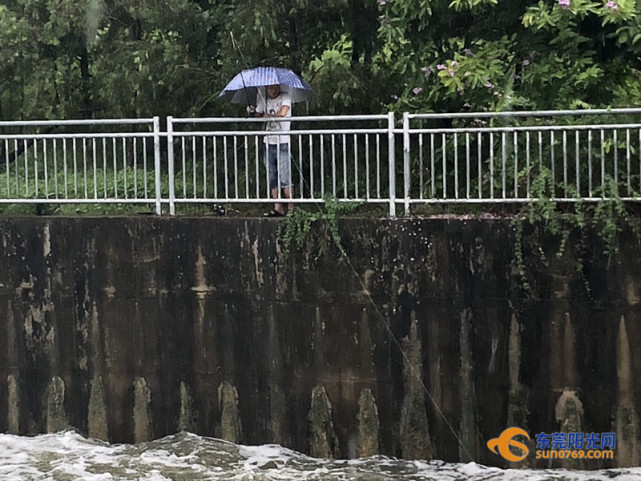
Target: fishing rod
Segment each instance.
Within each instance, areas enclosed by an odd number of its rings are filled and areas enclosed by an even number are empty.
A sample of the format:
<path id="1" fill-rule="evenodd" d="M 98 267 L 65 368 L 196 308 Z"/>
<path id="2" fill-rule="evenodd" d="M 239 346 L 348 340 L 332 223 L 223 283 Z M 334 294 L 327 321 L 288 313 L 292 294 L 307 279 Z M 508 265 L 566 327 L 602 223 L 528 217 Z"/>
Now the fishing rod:
<path id="1" fill-rule="evenodd" d="M 255 116 L 255 106 L 251 105 L 249 97 L 249 91 L 244 78 L 242 65 L 240 74 L 243 87 L 243 91 L 245 94 L 248 110 L 249 116 Z M 236 50 L 246 69 L 248 70 L 249 66 L 246 60 L 234 38 L 233 31 L 230 31 L 231 40 L 233 48 Z M 257 94 L 259 93 L 259 89 L 257 89 Z"/>

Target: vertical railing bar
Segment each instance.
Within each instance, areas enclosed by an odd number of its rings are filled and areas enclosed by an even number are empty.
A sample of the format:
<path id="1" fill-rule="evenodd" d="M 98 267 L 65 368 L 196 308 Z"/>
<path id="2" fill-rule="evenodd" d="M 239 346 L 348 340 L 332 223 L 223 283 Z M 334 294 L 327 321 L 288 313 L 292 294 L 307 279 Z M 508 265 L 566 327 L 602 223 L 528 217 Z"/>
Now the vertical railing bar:
<path id="1" fill-rule="evenodd" d="M 581 197 L 580 173 L 580 135 L 578 129 L 575 133 L 575 165 L 576 187 L 576 196 Z"/>
<path id="2" fill-rule="evenodd" d="M 239 181 L 238 176 L 239 172 L 238 167 L 238 140 L 237 135 L 233 135 L 234 153 L 234 157 L 233 155 L 234 163 L 234 180 L 235 198 L 238 199 L 239 197 Z"/>
<path id="3" fill-rule="evenodd" d="M 115 137 L 112 137 L 112 158 L 113 164 L 114 186 L 114 198 L 118 198 L 118 181 L 117 174 L 118 176 L 117 161 L 117 141 Z M 75 163 L 75 144 L 74 146 L 74 165 Z"/>
<path id="4" fill-rule="evenodd" d="M 37 198 L 38 197 L 39 191 L 39 183 L 38 160 L 37 139 L 34 139 L 33 146 L 34 144 L 34 155 L 33 153 L 34 161 L 34 181 L 35 179 L 34 188 L 34 194 Z M 27 148 L 25 148 L 25 155 L 27 152 Z"/>
<path id="5" fill-rule="evenodd" d="M 600 129 L 601 139 L 601 181 L 602 197 L 604 198 L 606 197 L 605 184 L 605 145 L 604 147 L 605 140 L 604 129 L 602 128 Z"/>
<path id="6" fill-rule="evenodd" d="M 355 199 L 359 199 L 358 190 L 359 179 L 358 172 L 358 141 L 357 134 L 354 134 L 353 137 L 354 147 L 353 151 L 354 159 L 354 172 L 355 176 L 354 181 L 354 189 Z"/>
<path id="7" fill-rule="evenodd" d="M 248 200 L 250 197 L 250 185 L 249 181 L 250 177 L 248 147 L 248 139 L 247 135 L 242 136 L 244 139 L 243 144 L 244 152 L 245 174 L 245 196 Z M 206 176 L 204 168 L 203 170 L 204 175 Z M 203 149 L 204 151 L 204 146 Z"/>
<path id="8" fill-rule="evenodd" d="M 494 197 L 494 136 L 493 132 L 490 132 L 489 144 L 490 160 L 490 198 L 493 199 Z"/>
<path id="9" fill-rule="evenodd" d="M 83 167 L 83 176 L 84 194 L 84 198 L 87 199 L 89 198 L 88 193 L 88 167 L 87 162 L 88 164 L 87 153 L 87 139 L 83 137 L 82 141 L 82 145 Z"/>
<path id="10" fill-rule="evenodd" d="M 15 161 L 14 159 L 15 165 L 16 177 L 15 181 L 16 185 L 16 198 L 20 197 L 20 192 L 19 171 L 19 166 L 20 162 L 18 157 L 16 153 Z M 17 153 L 18 147 L 17 139 L 14 139 L 14 152 L 16 152 Z M 8 154 L 8 148 L 7 150 L 7 156 Z"/>
<path id="11" fill-rule="evenodd" d="M 563 157 L 563 171 L 564 193 L 564 197 L 567 198 L 568 194 L 568 189 L 567 166 L 567 130 L 564 129 L 563 132 L 562 143 L 563 143 L 562 147 Z"/>
<path id="12" fill-rule="evenodd" d="M 592 198 L 593 194 L 593 183 L 592 178 L 593 174 L 592 157 L 592 130 L 588 130 L 588 197 Z"/>
<path id="13" fill-rule="evenodd" d="M 103 160 L 103 198 L 107 198 L 108 194 L 107 187 L 107 157 L 106 142 L 106 138 L 104 137 L 102 138 L 103 156 L 102 154 Z"/>
<path id="14" fill-rule="evenodd" d="M 418 139 L 419 165 L 419 198 L 422 199 L 424 198 L 424 175 L 423 152 L 423 134 L 419 132 Z"/>
<path id="15" fill-rule="evenodd" d="M 304 183 L 305 183 L 304 179 L 303 170 L 304 170 L 303 165 L 303 138 L 299 135 L 296 136 L 298 143 L 298 154 L 297 159 L 299 179 L 299 190 L 300 194 L 299 195 L 301 199 L 304 197 L 305 187 Z M 313 197 L 313 193 L 310 191 L 310 197 Z"/>
<path id="16" fill-rule="evenodd" d="M 613 150 L 614 166 L 613 170 L 615 195 L 618 195 L 619 191 L 618 184 L 618 133 L 617 129 L 613 129 Z"/>
<path id="17" fill-rule="evenodd" d="M 49 195 L 49 175 L 48 160 L 47 139 L 43 139 L 43 158 L 45 189 L 45 195 L 48 199 Z M 56 190 L 54 186 L 54 192 Z M 54 179 L 55 182 L 55 176 Z"/>
<path id="18" fill-rule="evenodd" d="M 228 164 L 228 157 L 227 138 L 226 134 L 223 138 L 223 157 L 224 177 L 223 175 L 224 180 L 224 184 L 225 198 L 229 200 L 229 187 Z M 267 198 L 270 198 L 269 191 L 269 181 L 267 186 L 268 192 Z M 268 161 L 266 165 L 269 165 Z M 264 145 L 267 147 L 267 144 Z"/>
<path id="19" fill-rule="evenodd" d="M 394 112 L 389 112 L 388 115 L 387 129 L 388 145 L 388 164 L 389 172 L 388 176 L 389 180 L 389 217 L 396 217 L 396 186 L 395 173 L 396 169 L 395 148 L 395 123 Z"/>
<path id="20" fill-rule="evenodd" d="M 430 171 L 431 177 L 431 198 L 436 198 L 435 171 L 435 137 L 433 133 L 430 133 L 430 157 L 431 173 Z"/>
<path id="21" fill-rule="evenodd" d="M 481 199 L 483 195 L 482 180 L 482 136 L 481 132 L 477 132 L 477 150 L 478 184 L 478 198 Z"/>
<path id="22" fill-rule="evenodd" d="M 556 190 L 555 161 L 555 157 L 554 132 L 553 129 L 550 133 L 551 161 L 551 189 L 552 187 L 551 197 L 555 197 Z"/>
<path id="23" fill-rule="evenodd" d="M 324 172 L 324 164 L 325 166 L 324 157 L 324 134 L 320 134 L 320 140 L 319 151 L 320 161 L 319 168 L 321 197 L 325 197 L 325 192 L 324 179 L 325 181 Z"/>
<path id="24" fill-rule="evenodd" d="M 6 176 L 6 198 L 9 199 L 11 198 L 11 181 L 10 174 L 11 172 L 9 160 L 9 148 L 8 139 L 4 139 L 5 166 Z M 16 180 L 18 175 L 16 171 Z M 17 195 L 16 193 L 16 197 L 18 197 Z"/>
<path id="25" fill-rule="evenodd" d="M 134 136 L 132 140 L 133 140 L 132 150 L 133 158 L 133 184 L 134 198 L 138 198 L 138 180 L 137 147 L 137 137 Z"/>
<path id="26" fill-rule="evenodd" d="M 186 157 L 186 138 L 183 134 L 181 137 L 181 160 L 182 168 L 181 166 L 183 187 L 182 192 L 182 199 L 187 199 L 187 180 Z"/>
<path id="27" fill-rule="evenodd" d="M 518 167 L 518 159 L 519 161 L 518 153 L 519 155 L 518 148 L 518 132 L 514 130 L 513 137 L 514 173 L 514 198 L 518 198 L 518 176 L 519 172 Z"/>
<path id="28" fill-rule="evenodd" d="M 631 168 L 630 145 L 630 130 L 626 128 L 626 153 L 627 175 L 627 196 L 631 196 Z"/>
<path id="29" fill-rule="evenodd" d="M 506 137 L 506 133 L 502 131 L 501 136 L 501 195 L 504 200 L 506 198 L 507 178 L 507 154 Z"/>
<path id="30" fill-rule="evenodd" d="M 365 196 L 366 200 L 370 198 L 370 166 L 369 159 L 370 155 L 369 146 L 369 133 L 364 135 L 365 144 L 364 149 L 365 147 L 365 174 L 366 180 L 365 178 L 366 183 L 365 188 L 366 191 Z"/>
<path id="31" fill-rule="evenodd" d="M 315 184 L 313 164 L 313 137 L 310 133 L 308 137 L 309 141 L 308 147 L 309 151 L 308 165 L 309 163 L 309 172 L 310 198 L 316 198 L 315 189 Z"/>
<path id="32" fill-rule="evenodd" d="M 202 177 L 203 197 L 204 199 L 208 198 L 207 187 L 208 187 L 207 180 L 208 182 L 207 175 L 207 163 L 208 165 L 207 156 L 207 136 L 203 135 L 201 139 L 202 149 L 202 171 L 203 179 Z M 245 151 L 247 151 L 247 144 L 245 140 Z"/>
<path id="33" fill-rule="evenodd" d="M 162 196 L 161 173 L 161 161 L 160 157 L 161 147 L 160 118 L 157 116 L 153 116 L 153 141 L 154 163 L 154 183 L 156 215 L 162 215 Z M 146 143 L 145 141 L 144 158 L 145 173 L 146 175 L 147 169 Z M 147 176 L 145 175 L 145 186 L 147 186 Z M 145 198 L 149 198 L 147 194 Z"/>
<path id="34" fill-rule="evenodd" d="M 216 136 L 212 136 L 212 150 L 213 174 L 214 194 L 214 198 L 218 199 L 218 172 L 217 174 L 218 169 L 217 142 L 218 138 Z M 256 149 L 257 163 L 258 161 L 258 147 L 256 144 Z"/>
<path id="35" fill-rule="evenodd" d="M 28 156 L 27 143 L 26 139 L 23 139 L 24 154 L 25 162 L 25 190 L 26 196 L 29 196 L 29 188 L 28 184 L 29 180 L 29 175 Z"/>
<path id="36" fill-rule="evenodd" d="M 94 188 L 94 199 L 98 199 L 98 182 L 97 163 L 96 140 L 96 138 L 92 138 L 92 151 L 93 157 L 92 162 L 93 160 Z"/>
<path id="37" fill-rule="evenodd" d="M 271 145 L 275 145 L 276 153 L 276 171 L 277 183 L 276 181 L 277 189 L 277 199 L 280 201 L 282 197 L 280 166 L 281 161 L 279 139 L 276 144 Z"/>
<path id="38" fill-rule="evenodd" d="M 144 182 L 143 181 L 144 188 L 144 198 L 149 200 L 148 179 L 148 172 L 147 149 L 147 142 L 148 140 L 146 136 L 143 140 L 143 170 Z"/>
<path id="39" fill-rule="evenodd" d="M 75 137 L 72 139 L 73 151 L 73 155 L 74 177 L 74 195 L 77 199 L 78 195 L 78 183 L 77 160 L 77 140 Z"/>
<path id="40" fill-rule="evenodd" d="M 49 194 L 49 184 L 48 186 L 49 178 L 48 171 L 47 144 L 47 140 L 43 138 L 43 159 L 44 175 L 44 179 L 45 197 L 48 198 Z"/>
<path id="41" fill-rule="evenodd" d="M 410 131 L 410 123 L 409 112 L 404 112 L 402 121 L 403 131 L 403 190 L 404 212 L 406 216 L 410 216 L 410 196 L 411 180 L 410 157 L 411 142 Z"/>
<path id="42" fill-rule="evenodd" d="M 335 134 L 331 134 L 332 156 L 332 168 L 333 190 L 333 196 L 336 197 L 337 193 L 337 181 L 336 176 L 337 178 L 336 165 L 336 158 L 335 151 L 336 147 L 335 142 Z"/>
<path id="43" fill-rule="evenodd" d="M 454 194 L 456 199 L 460 198 L 459 197 L 459 187 L 458 164 L 458 134 L 454 133 L 453 143 L 454 153 Z"/>
<path id="44" fill-rule="evenodd" d="M 381 182 L 380 161 L 381 157 L 380 146 L 380 134 L 376 134 L 376 169 L 377 199 L 381 199 Z"/>
<path id="45" fill-rule="evenodd" d="M 538 148 L 539 166 L 539 173 L 541 173 L 543 166 L 543 138 L 542 131 L 538 131 L 538 144 L 539 150 Z"/>
<path id="46" fill-rule="evenodd" d="M 443 186 L 443 199 L 447 199 L 447 175 L 446 152 L 446 136 L 444 132 L 442 135 L 442 164 Z"/>
<path id="47" fill-rule="evenodd" d="M 194 199 L 198 198 L 197 191 L 197 155 L 196 136 L 192 136 L 192 147 L 191 145 L 192 153 L 192 194 Z"/>
<path id="48" fill-rule="evenodd" d="M 348 198 L 348 193 L 347 170 L 347 161 L 346 156 L 347 158 L 346 147 L 346 134 L 342 134 L 342 138 L 343 144 L 342 143 L 343 151 L 343 186 L 344 198 Z"/>
<path id="49" fill-rule="evenodd" d="M 169 209 L 169 214 L 173 216 L 176 212 L 176 204 L 175 200 L 176 194 L 175 163 L 174 133 L 173 118 L 172 116 L 167 116 L 167 136 L 168 166 L 169 193 L 168 197 Z M 159 168 L 159 160 L 156 156 L 156 177 L 158 180 Z M 157 187 L 159 184 L 157 181 Z"/>
<path id="50" fill-rule="evenodd" d="M 128 186 L 127 163 L 127 149 L 126 138 L 123 137 L 122 140 L 123 163 L 123 182 L 124 198 L 128 200 Z"/>
<path id="51" fill-rule="evenodd" d="M 260 197 L 260 160 L 259 141 L 259 137 L 254 135 L 254 155 L 256 183 L 256 198 L 259 199 Z M 216 165 L 216 162 L 214 162 L 214 169 Z M 215 143 L 215 138 L 213 138 L 213 139 Z"/>
<path id="52" fill-rule="evenodd" d="M 470 199 L 470 191 L 471 173 L 470 171 L 471 167 L 470 160 L 470 152 L 469 133 L 467 132 L 465 133 L 466 155 L 466 199 Z"/>
<path id="53" fill-rule="evenodd" d="M 526 133 L 526 191 L 526 197 L 529 201 L 530 197 L 530 187 L 531 177 L 530 166 L 531 162 L 530 141 L 530 133 L 529 129 Z"/>

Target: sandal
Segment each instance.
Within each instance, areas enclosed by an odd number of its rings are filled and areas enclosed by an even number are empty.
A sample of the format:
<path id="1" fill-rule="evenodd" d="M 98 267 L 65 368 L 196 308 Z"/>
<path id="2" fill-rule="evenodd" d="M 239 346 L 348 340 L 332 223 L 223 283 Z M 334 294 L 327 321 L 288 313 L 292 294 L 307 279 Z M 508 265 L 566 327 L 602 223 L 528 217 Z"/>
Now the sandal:
<path id="1" fill-rule="evenodd" d="M 283 217 L 284 215 L 284 214 L 276 210 L 272 210 L 262 215 L 265 217 Z"/>

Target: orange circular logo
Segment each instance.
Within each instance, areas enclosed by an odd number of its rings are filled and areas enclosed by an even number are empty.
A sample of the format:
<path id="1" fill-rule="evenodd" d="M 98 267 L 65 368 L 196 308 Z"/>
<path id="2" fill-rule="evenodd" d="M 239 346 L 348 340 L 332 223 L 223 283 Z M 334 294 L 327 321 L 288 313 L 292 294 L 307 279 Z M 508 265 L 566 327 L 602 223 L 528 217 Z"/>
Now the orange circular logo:
<path id="1" fill-rule="evenodd" d="M 530 436 L 523 429 L 512 427 L 503 431 L 499 437 L 489 440 L 487 445 L 490 450 L 496 454 L 499 454 L 508 461 L 517 462 L 526 458 L 529 453 L 529 450 L 526 445 L 513 439 L 516 436 L 520 435 L 530 440 Z M 516 448 L 522 451 L 522 455 L 518 456 L 512 453 L 510 447 Z"/>

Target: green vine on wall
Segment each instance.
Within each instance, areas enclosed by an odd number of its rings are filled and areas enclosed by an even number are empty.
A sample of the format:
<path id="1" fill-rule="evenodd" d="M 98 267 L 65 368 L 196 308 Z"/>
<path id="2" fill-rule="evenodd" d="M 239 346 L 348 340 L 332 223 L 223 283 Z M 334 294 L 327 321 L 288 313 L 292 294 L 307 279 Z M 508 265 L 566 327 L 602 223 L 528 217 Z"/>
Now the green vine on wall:
<path id="1" fill-rule="evenodd" d="M 340 217 L 354 212 L 359 205 L 355 203 L 341 202 L 334 198 L 329 197 L 324 200 L 324 205 L 316 210 L 308 210 L 300 207 L 288 214 L 278 229 L 278 235 L 282 239 L 285 255 L 287 259 L 295 249 L 302 250 L 308 241 L 313 225 L 319 223 L 328 235 L 319 239 L 319 247 L 315 256 L 315 261 L 327 251 L 327 244 L 324 240 L 331 240 L 343 257 L 347 255 L 342 243 L 338 228 L 338 222 Z"/>
<path id="2" fill-rule="evenodd" d="M 603 186 L 594 190 L 594 195 L 603 199 L 590 204 L 581 199 L 577 191 L 571 186 L 567 186 L 568 196 L 577 199 L 566 208 L 561 208 L 560 203 L 555 200 L 555 189 L 564 187 L 553 183 L 552 171 L 542 166 L 540 173 L 532 180 L 531 187 L 532 196 L 535 200 L 525 205 L 511 223 L 515 233 L 515 263 L 524 291 L 531 292 L 531 286 L 528 279 L 526 261 L 524 251 L 525 222 L 542 228 L 546 232 L 559 239 L 559 244 L 554 255 L 560 259 L 565 252 L 571 233 L 576 231 L 579 235 L 579 257 L 576 264 L 577 273 L 582 273 L 584 266 L 583 259 L 584 241 L 589 227 L 603 243 L 603 254 L 608 257 L 617 254 L 619 250 L 619 234 L 627 227 L 637 241 L 641 241 L 641 232 L 629 212 L 626 204 L 618 193 L 617 184 L 611 176 L 606 176 Z M 543 266 L 550 266 L 542 244 L 533 246 L 539 260 Z M 635 192 L 634 197 L 640 197 Z M 589 286 L 585 285 L 589 292 Z M 521 176 L 526 174 L 522 171 Z"/>

